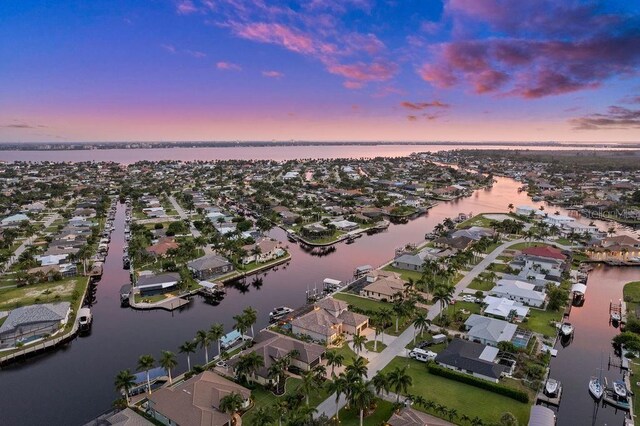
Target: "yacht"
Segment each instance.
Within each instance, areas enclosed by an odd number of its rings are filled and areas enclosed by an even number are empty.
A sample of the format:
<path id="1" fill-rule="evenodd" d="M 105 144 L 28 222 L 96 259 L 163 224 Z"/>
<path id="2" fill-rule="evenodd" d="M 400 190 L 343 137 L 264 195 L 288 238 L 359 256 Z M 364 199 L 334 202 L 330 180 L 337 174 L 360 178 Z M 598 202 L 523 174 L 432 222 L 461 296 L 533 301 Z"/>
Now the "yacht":
<path id="1" fill-rule="evenodd" d="M 91 312 L 89 308 L 82 308 L 78 310 L 79 325 L 79 329 L 82 331 L 88 331 L 91 327 L 92 320 L 92 316 Z"/>
<path id="2" fill-rule="evenodd" d="M 613 384 L 613 388 L 616 395 L 620 398 L 626 398 L 627 396 L 627 391 L 625 383 L 622 381 L 614 381 Z"/>
<path id="3" fill-rule="evenodd" d="M 274 308 L 269 314 L 270 320 L 272 321 L 276 321 L 282 318 L 293 311 L 293 309 L 285 306 L 281 306 L 281 307 Z"/>
<path id="4" fill-rule="evenodd" d="M 604 392 L 604 388 L 601 381 L 599 377 L 592 377 L 589 382 L 588 389 L 589 387 L 589 392 L 597 401 L 601 400 Z"/>
<path id="5" fill-rule="evenodd" d="M 619 313 L 617 312 L 612 312 L 611 314 L 611 318 L 612 322 L 619 322 L 621 319 L 621 317 Z"/>
<path id="6" fill-rule="evenodd" d="M 563 323 L 560 330 L 561 334 L 565 336 L 569 336 L 573 333 L 574 329 L 573 325 L 570 323 Z"/>
<path id="7" fill-rule="evenodd" d="M 554 379 L 550 378 L 548 378 L 545 384 L 544 394 L 548 396 L 548 397 L 557 398 L 559 395 L 561 391 L 561 386 L 560 382 Z"/>

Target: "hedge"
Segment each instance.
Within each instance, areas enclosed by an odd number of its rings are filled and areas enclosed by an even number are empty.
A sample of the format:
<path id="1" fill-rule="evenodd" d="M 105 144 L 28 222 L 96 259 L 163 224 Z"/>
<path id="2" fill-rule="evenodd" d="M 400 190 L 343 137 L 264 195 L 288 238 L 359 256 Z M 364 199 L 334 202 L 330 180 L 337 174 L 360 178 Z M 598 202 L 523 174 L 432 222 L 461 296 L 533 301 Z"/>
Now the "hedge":
<path id="1" fill-rule="evenodd" d="M 502 395 L 523 403 L 529 403 L 529 395 L 524 391 L 512 388 L 462 373 L 457 372 L 446 368 L 441 367 L 433 363 L 429 363 L 427 366 L 429 373 L 457 381 L 477 387 Z"/>

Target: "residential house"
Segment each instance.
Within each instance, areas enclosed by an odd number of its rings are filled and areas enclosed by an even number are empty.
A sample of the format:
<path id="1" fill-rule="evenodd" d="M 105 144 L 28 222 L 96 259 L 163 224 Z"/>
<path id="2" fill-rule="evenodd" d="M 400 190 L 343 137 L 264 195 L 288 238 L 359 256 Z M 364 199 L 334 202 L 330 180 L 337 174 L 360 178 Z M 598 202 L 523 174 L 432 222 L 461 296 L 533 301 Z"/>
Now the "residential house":
<path id="1" fill-rule="evenodd" d="M 497 347 L 490 346 L 460 339 L 453 339 L 442 352 L 437 355 L 435 359 L 436 363 L 446 368 L 474 376 L 491 382 L 498 383 L 499 379 L 507 372 L 508 368 L 498 363 L 498 355 L 499 351 Z"/>
<path id="2" fill-rule="evenodd" d="M 156 257 L 165 257 L 168 251 L 173 249 L 177 249 L 179 247 L 179 243 L 175 239 L 171 237 L 166 237 L 160 239 L 154 244 L 146 248 L 146 252 Z"/>
<path id="3" fill-rule="evenodd" d="M 261 263 L 271 261 L 283 256 L 286 252 L 282 247 L 279 241 L 268 238 L 261 238 L 256 243 L 243 246 L 243 248 L 248 254 L 243 258 L 242 263 L 247 264 L 252 262 Z"/>
<path id="4" fill-rule="evenodd" d="M 466 321 L 464 325 L 470 341 L 482 343 L 484 345 L 496 346 L 500 341 L 511 341 L 517 330 L 517 326 L 506 321 L 474 314 L 472 314 Z"/>
<path id="5" fill-rule="evenodd" d="M 523 305 L 523 303 L 501 297 L 486 296 L 482 302 L 486 305 L 483 312 L 485 315 L 510 321 L 516 321 L 520 322 L 529 314 L 529 308 Z"/>
<path id="6" fill-rule="evenodd" d="M 438 419 L 421 411 L 416 410 L 410 407 L 404 407 L 399 410 L 394 411 L 390 419 L 385 424 L 389 426 L 450 426 L 453 424 L 444 420 Z"/>
<path id="7" fill-rule="evenodd" d="M 233 264 L 223 257 L 216 254 L 210 254 L 191 261 L 186 264 L 188 268 L 197 279 L 201 280 L 205 280 L 228 273 L 234 270 Z"/>
<path id="8" fill-rule="evenodd" d="M 22 222 L 30 220 L 28 216 L 24 214 L 20 213 L 19 214 L 15 214 L 7 217 L 3 219 L 0 221 L 0 225 L 4 227 L 10 226 L 14 226 L 18 225 Z"/>
<path id="9" fill-rule="evenodd" d="M 162 387 L 148 396 L 148 413 L 157 421 L 168 426 L 183 426 L 187 425 L 198 426 L 232 426 L 232 420 L 230 415 L 219 407 L 223 398 L 232 394 L 239 394 L 242 398 L 241 410 L 249 407 L 251 394 L 250 390 L 211 371 L 206 371 L 171 387 Z"/>
<path id="10" fill-rule="evenodd" d="M 524 281 L 507 279 L 501 279 L 496 284 L 496 286 L 491 289 L 489 293 L 492 296 L 496 296 L 508 299 L 525 304 L 526 305 L 536 307 L 542 307 L 546 301 L 546 293 L 543 291 L 539 291 L 538 287 L 533 284 Z"/>
<path id="11" fill-rule="evenodd" d="M 48 336 L 57 332 L 65 326 L 68 320 L 70 312 L 70 302 L 59 302 L 57 303 L 37 304 L 17 308 L 11 311 L 0 326 L 0 348 L 9 348 Z"/>
<path id="12" fill-rule="evenodd" d="M 361 334 L 368 326 L 368 317 L 363 315 L 348 311 L 348 306 L 346 302 L 329 297 L 321 300 L 315 304 L 313 310 L 296 318 L 291 322 L 292 328 L 292 332 L 297 335 L 306 335 L 317 341 L 324 342 L 328 344 L 332 343 L 335 339 L 343 333 L 356 334 Z"/>
<path id="13" fill-rule="evenodd" d="M 368 283 L 360 292 L 361 296 L 377 300 L 381 300 L 390 301 L 395 299 L 398 293 L 404 290 L 405 281 L 400 278 L 400 274 L 393 272 L 381 270 L 373 270 L 366 275 L 366 282 Z"/>
<path id="14" fill-rule="evenodd" d="M 143 275 L 139 277 L 135 286 L 136 288 L 140 290 L 141 295 L 146 296 L 163 293 L 167 291 L 175 289 L 180 281 L 180 275 L 177 273 L 169 272 L 156 275 L 154 274 Z"/>

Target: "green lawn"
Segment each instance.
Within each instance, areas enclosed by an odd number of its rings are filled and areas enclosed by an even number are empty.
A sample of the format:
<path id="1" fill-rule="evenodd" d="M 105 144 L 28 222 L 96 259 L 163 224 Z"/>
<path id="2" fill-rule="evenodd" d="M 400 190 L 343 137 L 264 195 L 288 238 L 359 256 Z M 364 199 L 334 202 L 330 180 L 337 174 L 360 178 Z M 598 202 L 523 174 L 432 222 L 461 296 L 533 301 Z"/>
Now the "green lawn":
<path id="1" fill-rule="evenodd" d="M 521 250 L 525 248 L 533 247 L 546 246 L 550 246 L 550 244 L 543 243 L 537 242 L 524 242 L 520 243 L 517 243 L 512 245 L 507 248 L 515 250 Z"/>
<path id="2" fill-rule="evenodd" d="M 161 294 L 149 296 L 141 296 L 140 294 L 136 294 L 134 297 L 134 301 L 137 303 L 143 302 L 146 303 L 154 303 L 159 302 L 166 299 L 168 297 L 164 294 Z"/>
<path id="3" fill-rule="evenodd" d="M 382 370 L 387 373 L 395 368 L 409 366 L 407 372 L 412 376 L 413 384 L 409 389 L 409 394 L 420 395 L 426 399 L 457 410 L 458 416 L 465 414 L 472 418 L 477 416 L 487 423 L 498 423 L 501 413 L 510 412 L 518 419 L 519 424 L 526 425 L 528 421 L 530 405 L 518 402 L 510 398 L 503 396 L 466 384 L 430 374 L 427 370 L 425 364 L 417 361 L 400 357 L 396 357 Z M 417 410 L 421 408 L 414 406 Z"/>
<path id="4" fill-rule="evenodd" d="M 421 279 L 422 275 L 422 273 L 417 271 L 409 271 L 393 267 L 393 266 L 389 265 L 385 267 L 384 266 L 383 270 L 393 272 L 400 274 L 402 279 L 408 282 L 409 278 L 413 279 L 415 283 L 416 282 Z"/>
<path id="5" fill-rule="evenodd" d="M 78 277 L 74 277 L 58 281 L 47 282 L 21 287 L 4 288 L 0 290 L 0 310 L 12 309 L 19 306 L 24 306 L 39 303 L 48 303 L 62 301 L 72 302 L 74 293 L 79 297 L 83 294 L 86 278 Z"/>
<path id="6" fill-rule="evenodd" d="M 470 289 L 476 290 L 487 291 L 491 290 L 495 285 L 492 281 L 484 280 L 482 280 L 478 278 L 474 278 L 468 287 Z"/>
<path id="7" fill-rule="evenodd" d="M 386 344 L 383 344 L 380 340 L 380 336 L 378 336 L 377 347 L 377 351 L 374 351 L 374 340 L 370 340 L 365 343 L 365 348 L 370 351 L 373 352 L 381 352 L 386 348 Z"/>
<path id="8" fill-rule="evenodd" d="M 574 243 L 571 241 L 565 238 L 558 238 L 554 241 L 557 242 L 559 244 L 567 246 L 572 246 Z"/>
<path id="9" fill-rule="evenodd" d="M 491 263 L 487 269 L 491 271 L 506 273 L 506 271 L 509 266 L 508 264 Z"/>
<path id="10" fill-rule="evenodd" d="M 482 215 L 484 214 L 479 214 L 461 223 L 456 226 L 457 229 L 464 229 L 469 228 L 473 226 L 486 227 L 490 227 L 492 220 L 487 218 Z"/>
<path id="11" fill-rule="evenodd" d="M 557 334 L 557 330 L 554 326 L 550 325 L 550 321 L 560 321 L 563 315 L 563 311 L 555 311 L 543 310 L 531 308 L 529 311 L 529 315 L 526 322 L 519 324 L 520 328 L 526 329 L 543 334 L 545 336 L 554 336 Z"/>
<path id="12" fill-rule="evenodd" d="M 627 301 L 639 303 L 640 301 L 640 281 L 636 281 L 634 282 L 630 282 L 624 285 L 623 292 L 624 300 Z"/>
<path id="13" fill-rule="evenodd" d="M 393 403 L 380 399 L 376 399 L 376 407 L 375 411 L 364 418 L 363 424 L 367 426 L 378 426 L 383 424 L 390 418 L 393 413 Z M 348 410 L 344 407 L 340 412 L 340 425 L 347 426 L 359 426 L 359 411 L 355 410 Z"/>
<path id="14" fill-rule="evenodd" d="M 346 365 L 351 365 L 356 357 L 356 355 L 354 351 L 345 343 L 342 347 L 329 349 L 330 351 L 334 351 L 339 353 L 343 356 L 344 362 L 343 360 L 343 365 L 348 366 Z M 328 370 L 330 371 L 330 367 Z"/>
<path id="15" fill-rule="evenodd" d="M 354 306 L 360 309 L 375 311 L 379 310 L 383 308 L 391 309 L 393 304 L 386 302 L 382 302 L 350 294 L 339 292 L 341 293 L 336 293 L 333 297 L 336 299 L 342 300 L 346 302 L 350 305 Z"/>

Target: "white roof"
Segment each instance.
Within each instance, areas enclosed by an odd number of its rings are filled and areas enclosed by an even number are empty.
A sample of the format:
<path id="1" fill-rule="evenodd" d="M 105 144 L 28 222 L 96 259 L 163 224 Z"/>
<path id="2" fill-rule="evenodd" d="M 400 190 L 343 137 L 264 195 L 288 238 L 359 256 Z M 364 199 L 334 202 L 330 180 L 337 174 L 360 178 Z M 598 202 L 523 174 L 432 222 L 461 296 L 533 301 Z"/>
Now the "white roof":
<path id="1" fill-rule="evenodd" d="M 482 352 L 479 357 L 479 359 L 490 362 L 494 362 L 498 354 L 499 350 L 497 347 L 487 346 L 486 345 L 484 349 Z"/>
<path id="2" fill-rule="evenodd" d="M 543 293 L 534 290 L 535 286 L 534 285 L 523 281 L 502 279 L 498 281 L 496 286 L 490 291 L 490 294 L 503 294 L 513 296 L 528 298 L 528 299 L 544 301 L 547 296 Z"/>
<path id="3" fill-rule="evenodd" d="M 529 312 L 529 308 L 522 305 L 523 304 L 512 300 L 500 297 L 487 296 L 484 300 L 484 303 L 488 303 L 488 305 L 485 309 L 484 313 L 490 315 L 498 316 L 503 318 L 507 318 L 511 311 L 515 310 L 518 317 L 525 317 Z"/>
<path id="4" fill-rule="evenodd" d="M 577 283 L 572 285 L 571 292 L 574 292 L 581 293 L 584 295 L 586 292 L 587 287 L 585 284 L 579 283 Z"/>
<path id="5" fill-rule="evenodd" d="M 323 281 L 324 284 L 335 285 L 341 285 L 342 283 L 342 281 L 334 279 L 329 278 L 325 278 Z"/>

